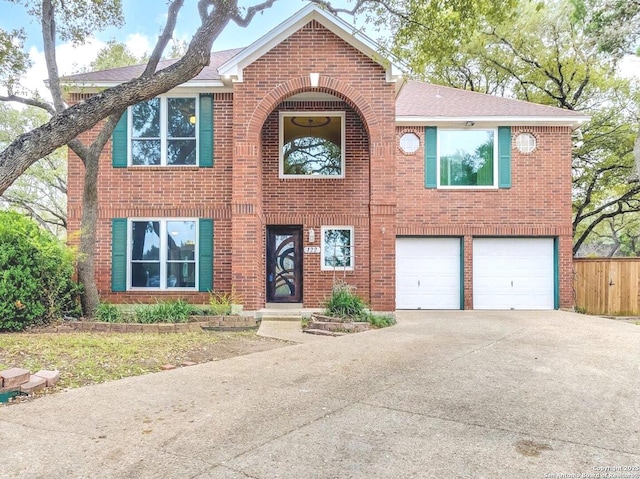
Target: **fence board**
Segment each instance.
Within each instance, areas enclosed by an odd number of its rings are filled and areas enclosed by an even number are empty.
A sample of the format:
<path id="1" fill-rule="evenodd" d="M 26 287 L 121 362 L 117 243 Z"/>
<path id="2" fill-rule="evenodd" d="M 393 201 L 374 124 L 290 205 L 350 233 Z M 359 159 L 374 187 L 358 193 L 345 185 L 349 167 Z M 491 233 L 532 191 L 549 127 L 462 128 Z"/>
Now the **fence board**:
<path id="1" fill-rule="evenodd" d="M 590 314 L 598 314 L 631 316 L 640 315 L 640 258 L 574 258 L 576 307 Z"/>

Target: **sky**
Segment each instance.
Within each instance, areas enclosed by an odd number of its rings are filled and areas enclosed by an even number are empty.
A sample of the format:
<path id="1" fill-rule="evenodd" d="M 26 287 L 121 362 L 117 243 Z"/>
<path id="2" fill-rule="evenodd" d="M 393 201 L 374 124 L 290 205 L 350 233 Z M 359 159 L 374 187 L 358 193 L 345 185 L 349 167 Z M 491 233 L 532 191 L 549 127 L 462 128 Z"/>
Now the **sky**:
<path id="1" fill-rule="evenodd" d="M 95 58 L 99 50 L 110 40 L 122 41 L 137 56 L 141 56 L 151 51 L 165 23 L 167 12 L 167 0 L 122 0 L 125 20 L 124 26 L 120 28 L 111 27 L 102 32 L 97 32 L 85 45 L 77 46 L 62 42 L 58 44 L 57 51 L 58 66 L 61 75 L 74 73 L 86 66 Z M 36 89 L 47 98 L 49 94 L 44 85 L 44 80 L 47 76 L 39 24 L 26 14 L 23 6 L 4 0 L 0 0 L 0 27 L 6 30 L 23 28 L 27 34 L 26 45 L 34 64 L 28 73 L 25 86 L 32 89 Z M 248 27 L 240 28 L 231 21 L 212 46 L 214 51 L 247 46 L 268 32 L 308 3 L 303 0 L 277 0 L 273 7 L 257 15 Z M 197 11 L 197 0 L 185 0 L 178 17 L 174 38 L 188 42 L 200 24 L 200 20 Z M 254 5 L 261 0 L 239 0 L 239 5 L 243 7 Z M 348 6 L 351 0 L 333 0 L 335 6 Z M 353 19 L 345 18 L 348 22 L 353 23 Z"/>
<path id="2" fill-rule="evenodd" d="M 58 43 L 57 56 L 60 75 L 75 73 L 86 66 L 96 57 L 98 51 L 110 40 L 114 40 L 125 43 L 137 57 L 150 52 L 166 20 L 167 0 L 122 0 L 125 20 L 124 26 L 120 28 L 112 27 L 102 32 L 97 32 L 85 45 L 75 46 L 68 43 Z M 34 63 L 25 79 L 25 86 L 30 89 L 37 89 L 45 98 L 50 97 L 43 81 L 47 76 L 39 25 L 25 13 L 24 7 L 6 0 L 0 0 L 0 27 L 9 30 L 23 27 L 27 35 L 25 44 Z M 273 7 L 256 16 L 251 24 L 246 28 L 241 28 L 231 22 L 214 43 L 213 50 L 221 50 L 247 46 L 265 34 L 308 3 L 304 0 L 277 0 Z M 197 0 L 185 0 L 179 16 L 173 37 L 188 42 L 197 28 L 200 22 L 197 12 Z M 634 75 L 640 77 L 640 57 L 626 57 L 620 65 L 620 72 L 625 76 Z M 340 7 L 350 6 L 354 0 L 332 0 L 333 5 Z M 261 0 L 239 0 L 239 4 L 244 7 L 256 4 Z M 353 24 L 353 18 L 342 15 L 346 21 Z M 375 32 L 368 32 L 372 39 L 379 35 Z"/>

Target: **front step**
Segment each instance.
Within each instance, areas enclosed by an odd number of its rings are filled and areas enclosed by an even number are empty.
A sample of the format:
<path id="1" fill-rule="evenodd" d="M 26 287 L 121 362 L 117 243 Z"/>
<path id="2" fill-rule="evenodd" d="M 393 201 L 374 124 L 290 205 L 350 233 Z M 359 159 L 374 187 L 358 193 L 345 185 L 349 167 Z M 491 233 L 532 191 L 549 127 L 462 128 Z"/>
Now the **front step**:
<path id="1" fill-rule="evenodd" d="M 330 331 L 322 329 L 317 329 L 310 328 L 303 330 L 304 333 L 317 335 L 328 336 L 334 336 L 332 337 L 343 336 L 347 334 L 347 333 L 342 332 Z"/>
<path id="2" fill-rule="evenodd" d="M 267 307 L 255 312 L 255 318 L 264 321 L 300 321 L 304 318 L 310 318 L 312 314 L 318 311 L 317 309 L 306 308 L 302 308 L 301 305 L 293 305 L 298 307 L 292 308 L 290 304 L 285 307 L 280 306 L 276 307 Z M 268 306 L 272 305 L 269 302 Z"/>
<path id="3" fill-rule="evenodd" d="M 332 332 L 349 333 L 366 331 L 370 329 L 369 323 L 365 322 L 351 322 L 329 321 L 314 321 L 309 324 L 308 329 L 330 331 Z"/>

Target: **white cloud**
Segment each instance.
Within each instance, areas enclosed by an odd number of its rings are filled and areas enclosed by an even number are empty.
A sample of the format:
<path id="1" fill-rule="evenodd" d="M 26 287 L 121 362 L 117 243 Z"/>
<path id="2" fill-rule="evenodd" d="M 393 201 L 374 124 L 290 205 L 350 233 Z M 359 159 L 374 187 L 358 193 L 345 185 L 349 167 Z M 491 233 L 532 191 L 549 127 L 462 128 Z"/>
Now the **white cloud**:
<path id="1" fill-rule="evenodd" d="M 138 58 L 150 53 L 152 49 L 152 46 L 149 38 L 141 34 L 136 33 L 132 34 L 129 34 L 124 42 L 128 49 Z"/>
<path id="2" fill-rule="evenodd" d="M 59 45 L 56 50 L 56 58 L 58 66 L 59 76 L 67 75 L 75 73 L 88 66 L 96 57 L 99 50 L 105 46 L 104 42 L 93 38 L 82 45 L 73 45 L 70 43 L 64 43 Z M 22 86 L 27 89 L 33 91 L 38 91 L 45 99 L 50 99 L 49 92 L 44 82 L 48 77 L 44 52 L 32 46 L 29 52 L 32 63 L 32 67 L 28 70 Z"/>
<path id="3" fill-rule="evenodd" d="M 64 43 L 57 46 L 56 53 L 59 75 L 62 76 L 77 73 L 84 69 L 96 58 L 99 51 L 107 44 L 95 38 L 91 38 L 81 45 L 74 45 L 70 43 Z M 30 92 L 37 91 L 44 99 L 51 100 L 50 93 L 44 82 L 48 77 L 44 52 L 33 46 L 29 51 L 29 55 L 32 61 L 32 65 L 29 69 L 21 85 L 24 89 L 21 93 L 26 95 Z M 139 34 L 130 34 L 125 42 L 130 51 L 139 57 L 149 53 L 151 49 L 149 38 Z"/>

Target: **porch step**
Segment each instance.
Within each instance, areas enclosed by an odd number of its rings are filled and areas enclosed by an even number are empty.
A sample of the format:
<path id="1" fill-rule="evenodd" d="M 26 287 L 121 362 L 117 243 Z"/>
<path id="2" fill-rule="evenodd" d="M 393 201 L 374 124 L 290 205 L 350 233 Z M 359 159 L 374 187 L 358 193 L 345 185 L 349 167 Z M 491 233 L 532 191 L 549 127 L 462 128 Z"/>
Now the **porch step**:
<path id="1" fill-rule="evenodd" d="M 303 304 L 301 303 L 266 303 L 265 308 L 265 309 L 278 310 L 298 310 L 303 309 Z"/>
<path id="2" fill-rule="evenodd" d="M 315 312 L 320 310 L 315 309 L 298 307 L 294 308 L 289 307 L 285 308 L 277 307 L 267 307 L 255 312 L 255 317 L 257 320 L 274 321 L 301 321 L 302 318 L 308 318 Z"/>

